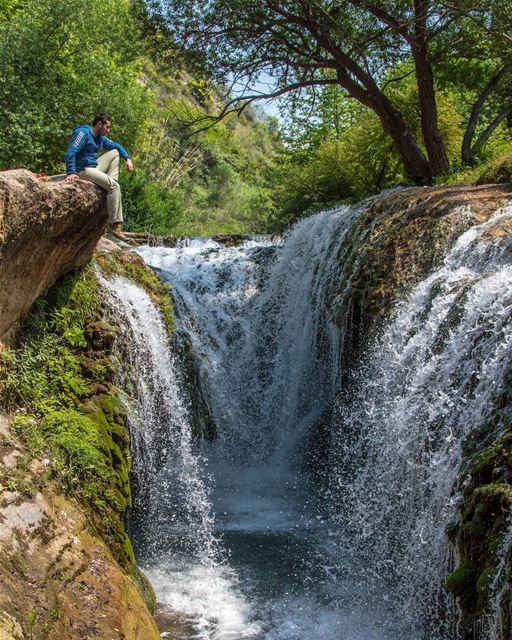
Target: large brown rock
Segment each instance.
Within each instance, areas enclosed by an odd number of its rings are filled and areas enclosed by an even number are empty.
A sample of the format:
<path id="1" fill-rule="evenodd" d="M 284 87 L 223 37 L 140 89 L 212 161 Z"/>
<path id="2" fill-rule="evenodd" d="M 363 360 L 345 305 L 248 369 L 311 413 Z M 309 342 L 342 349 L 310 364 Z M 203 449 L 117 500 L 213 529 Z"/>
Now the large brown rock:
<path id="1" fill-rule="evenodd" d="M 46 468 L 46 460 L 33 459 L 27 467 L 27 450 L 10 432 L 6 418 L 0 414 L 0 466 L 3 470 L 0 480 L 0 640 L 81 640 L 97 638 L 107 640 L 159 640 L 160 634 L 136 584 L 120 567 L 103 541 L 95 534 L 85 513 L 72 497 L 65 496 L 56 484 L 40 482 Z"/>
<path id="2" fill-rule="evenodd" d="M 28 313 L 34 300 L 45 292 L 58 278 L 83 265 L 90 259 L 97 243 L 103 233 L 107 220 L 105 192 L 90 183 L 79 181 L 72 183 L 39 180 L 29 171 L 20 169 L 0 173 L 0 347 L 12 340 L 18 322 Z"/>

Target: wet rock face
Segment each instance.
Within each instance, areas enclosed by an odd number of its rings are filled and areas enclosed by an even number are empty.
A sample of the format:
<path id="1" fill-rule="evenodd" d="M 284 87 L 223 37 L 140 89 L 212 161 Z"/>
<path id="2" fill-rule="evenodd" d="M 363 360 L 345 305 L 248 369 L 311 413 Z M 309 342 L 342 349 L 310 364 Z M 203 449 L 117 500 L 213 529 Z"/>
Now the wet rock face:
<path id="1" fill-rule="evenodd" d="M 30 171 L 20 170 L 0 172 L 0 345 L 11 342 L 18 322 L 28 313 L 34 300 L 45 292 L 58 278 L 88 262 L 104 230 L 107 219 L 105 192 L 89 183 L 80 180 L 73 183 L 44 181 L 36 179 Z"/>
<path id="2" fill-rule="evenodd" d="M 483 222 L 512 198 L 512 185 L 486 186 L 459 185 L 428 188 L 417 187 L 384 193 L 374 198 L 359 219 L 350 237 L 340 248 L 338 259 L 340 269 L 337 279 L 341 286 L 334 289 L 329 309 L 335 322 L 348 324 L 346 334 L 350 343 L 345 345 L 345 354 L 349 361 L 367 339 L 373 337 L 394 307 L 422 279 L 440 264 L 457 237 L 473 225 Z M 497 225 L 493 232 L 506 238 L 510 231 Z"/>

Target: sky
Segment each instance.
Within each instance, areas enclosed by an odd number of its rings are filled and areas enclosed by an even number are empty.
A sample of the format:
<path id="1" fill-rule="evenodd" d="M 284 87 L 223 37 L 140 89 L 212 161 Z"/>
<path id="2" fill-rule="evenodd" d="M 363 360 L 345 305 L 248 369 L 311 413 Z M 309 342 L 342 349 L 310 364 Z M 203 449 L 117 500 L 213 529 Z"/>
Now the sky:
<path id="1" fill-rule="evenodd" d="M 251 93 L 269 93 L 277 87 L 275 79 L 270 75 L 263 72 L 251 90 Z M 277 98 L 272 100 L 261 100 L 253 104 L 259 107 L 267 114 L 281 120 L 281 118 L 279 111 Z M 235 96 L 241 94 L 245 85 L 243 81 L 234 84 L 232 88 L 232 92 Z"/>

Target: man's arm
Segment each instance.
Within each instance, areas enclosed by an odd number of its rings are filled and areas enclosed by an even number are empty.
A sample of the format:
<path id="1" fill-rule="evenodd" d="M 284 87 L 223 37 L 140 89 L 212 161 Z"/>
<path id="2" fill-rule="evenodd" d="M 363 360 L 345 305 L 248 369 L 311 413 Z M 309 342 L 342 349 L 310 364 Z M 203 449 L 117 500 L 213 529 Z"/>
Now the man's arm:
<path id="1" fill-rule="evenodd" d="M 72 136 L 65 155 L 66 167 L 66 172 L 68 175 L 70 181 L 76 179 L 76 155 L 85 145 L 86 136 L 83 131 L 79 131 L 74 135 Z M 75 176 L 72 179 L 71 176 Z"/>
<path id="2" fill-rule="evenodd" d="M 121 157 L 124 161 L 128 160 L 130 157 L 127 151 L 119 144 L 113 141 L 109 138 L 105 136 L 101 136 L 102 144 L 103 147 L 108 150 L 117 149 Z"/>
<path id="3" fill-rule="evenodd" d="M 126 163 L 126 167 L 128 171 L 133 171 L 133 165 L 129 155 L 127 151 L 120 144 L 113 141 L 109 138 L 105 136 L 102 136 L 102 145 L 106 150 L 118 149 L 120 156 Z"/>

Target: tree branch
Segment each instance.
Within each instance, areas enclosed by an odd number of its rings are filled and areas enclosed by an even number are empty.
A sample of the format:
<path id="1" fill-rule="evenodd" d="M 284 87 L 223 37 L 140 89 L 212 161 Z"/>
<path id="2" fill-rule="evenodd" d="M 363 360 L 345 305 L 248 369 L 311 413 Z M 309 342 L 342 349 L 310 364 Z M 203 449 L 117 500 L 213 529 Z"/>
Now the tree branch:
<path id="1" fill-rule="evenodd" d="M 471 144 L 473 139 L 474 134 L 481 111 L 490 94 L 492 93 L 503 77 L 512 67 L 512 65 L 508 64 L 503 66 L 489 81 L 482 91 L 478 98 L 473 105 L 464 136 L 461 151 L 462 161 L 466 164 L 473 165 L 474 159 L 475 151 Z"/>
<path id="2" fill-rule="evenodd" d="M 338 85 L 338 79 L 316 79 L 318 80 L 302 81 L 291 84 L 269 92 L 259 92 L 255 94 L 237 97 L 233 98 L 227 102 L 219 113 L 213 116 L 205 115 L 184 123 L 187 127 L 204 122 L 210 123 L 193 131 L 190 135 L 195 135 L 201 132 L 209 129 L 222 120 L 228 115 L 235 113 L 240 116 L 245 109 L 251 104 L 257 101 L 274 99 L 291 92 L 299 90 L 303 88 L 327 85 Z"/>
<path id="3" fill-rule="evenodd" d="M 476 156 L 481 149 L 488 140 L 494 131 L 505 118 L 512 114 L 512 104 L 507 105 L 509 106 L 504 107 L 501 111 L 480 135 L 474 145 L 472 149 L 473 156 Z"/>

